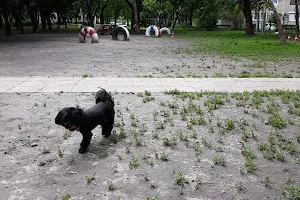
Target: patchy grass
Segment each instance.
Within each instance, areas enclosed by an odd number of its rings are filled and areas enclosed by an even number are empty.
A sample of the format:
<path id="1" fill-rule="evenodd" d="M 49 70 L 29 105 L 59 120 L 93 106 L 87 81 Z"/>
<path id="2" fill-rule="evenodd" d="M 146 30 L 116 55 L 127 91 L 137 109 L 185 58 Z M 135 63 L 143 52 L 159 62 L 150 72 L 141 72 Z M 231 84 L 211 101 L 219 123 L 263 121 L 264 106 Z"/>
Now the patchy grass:
<path id="1" fill-rule="evenodd" d="M 60 200 L 69 200 L 71 197 L 72 196 L 68 193 L 59 198 L 56 199 Z"/>
<path id="2" fill-rule="evenodd" d="M 225 164 L 225 157 L 221 155 L 217 155 L 213 157 L 213 161 L 215 165 L 225 166 L 226 162 Z"/>
<path id="3" fill-rule="evenodd" d="M 195 39 L 194 47 L 190 48 L 174 50 L 178 52 L 178 51 L 187 52 L 187 49 L 192 52 L 197 52 L 217 54 L 225 55 L 230 56 L 234 59 L 235 58 L 242 57 L 249 58 L 254 60 L 258 60 L 257 63 L 250 67 L 263 67 L 263 65 L 259 63 L 262 61 L 275 61 L 293 58 L 295 58 L 298 53 L 300 46 L 300 44 L 295 42 L 287 42 L 283 45 L 281 45 L 277 35 L 274 35 L 274 33 L 266 33 L 264 37 L 259 34 L 255 36 L 251 37 L 246 37 L 244 31 L 199 31 L 195 30 L 193 31 L 176 31 L 176 37 L 187 38 L 191 38 Z"/>
<path id="4" fill-rule="evenodd" d="M 72 132 L 67 130 L 67 131 L 64 132 L 62 136 L 63 138 L 63 139 L 67 140 L 68 138 L 72 136 Z"/>
<path id="5" fill-rule="evenodd" d="M 183 185 L 187 182 L 185 178 L 182 173 L 182 172 L 179 171 L 177 175 L 176 176 L 175 183 L 180 186 L 183 187 L 185 186 Z"/>
<path id="6" fill-rule="evenodd" d="M 300 187 L 298 185 L 291 183 L 286 183 L 281 186 L 281 188 L 282 192 L 285 197 L 287 197 L 288 200 L 299 200 L 300 198 Z"/>
<path id="7" fill-rule="evenodd" d="M 91 184 L 92 181 L 96 179 L 95 178 L 96 173 L 93 173 L 93 175 L 89 177 L 90 176 L 85 176 L 86 184 L 86 185 Z"/>
<path id="8" fill-rule="evenodd" d="M 52 124 L 54 134 L 50 134 L 48 127 L 43 125 L 50 122 L 42 114 L 40 118 L 41 125 L 32 126 L 30 132 L 42 134 L 37 135 L 33 134 L 29 135 L 27 123 L 35 123 L 37 118 L 26 118 L 25 116 L 37 115 L 31 106 L 22 108 L 16 101 L 14 105 L 3 107 L 5 113 L 11 113 L 8 118 L 13 118 L 15 112 L 21 110 L 24 114 L 20 116 L 27 121 L 3 121 L 4 127 L 13 127 L 14 131 L 3 129 L 3 135 L 8 135 L 7 140 L 1 140 L 3 161 L 8 167 L 3 168 L 3 174 L 10 174 L 6 177 L 9 182 L 18 179 L 26 180 L 30 178 L 30 173 L 12 173 L 20 170 L 20 166 L 36 166 L 31 169 L 39 172 L 35 177 L 40 185 L 39 196 L 45 188 L 49 189 L 48 184 L 43 184 L 46 177 L 38 174 L 47 174 L 50 170 L 54 170 L 50 177 L 65 184 L 74 199 L 81 197 L 85 199 L 92 199 L 96 187 L 110 195 L 115 199 L 131 191 L 130 198 L 143 199 L 156 196 L 161 199 L 177 198 L 178 195 L 188 199 L 196 199 L 200 196 L 209 199 L 243 199 L 246 195 L 254 199 L 261 199 L 261 194 L 270 199 L 278 198 L 285 199 L 297 197 L 297 190 L 299 181 L 298 170 L 300 163 L 299 155 L 300 151 L 299 138 L 300 117 L 289 110 L 299 107 L 300 91 L 285 91 L 279 90 L 233 93 L 205 91 L 194 93 L 175 90 L 169 90 L 164 94 L 152 92 L 150 97 L 155 98 L 151 102 L 144 104 L 141 99 L 148 96 L 144 92 L 138 95 L 119 93 L 113 95 L 117 103 L 115 124 L 110 138 L 104 138 L 101 134 L 101 127 L 95 129 L 93 138 L 86 154 L 82 155 L 77 152 L 82 136 L 75 131 L 72 135 L 72 139 L 65 140 L 61 137 L 63 128 Z M 42 101 L 47 103 L 47 107 L 42 107 L 45 112 L 49 112 L 53 110 L 54 105 L 65 103 L 65 96 L 77 102 L 84 102 L 86 108 L 91 103 L 85 99 L 93 101 L 94 97 L 89 94 L 74 95 L 65 93 L 60 96 L 53 94 L 53 100 L 46 101 L 41 94 L 22 95 L 23 104 L 37 102 L 40 106 Z M 64 191 L 59 190 L 61 186 L 55 183 L 52 187 L 62 195 Z M 0 98 L 0 103 L 5 106 L 9 98 Z M 21 165 L 11 165 L 11 159 L 13 155 L 16 163 L 20 161 Z M 35 141 L 40 148 L 34 148 L 29 145 Z M 74 186 L 83 184 L 89 182 L 83 189 Z M 21 130 L 16 129 L 18 124 L 24 124 Z M 20 155 L 26 153 L 27 158 L 23 159 Z M 91 176 L 95 172 L 99 172 L 96 177 Z M 285 185 L 282 192 L 280 186 Z M 58 145 L 61 150 L 56 152 Z M 139 191 L 131 190 L 138 187 Z M 132 121 L 137 123 L 132 127 Z M 21 186 L 27 189 L 27 184 Z M 14 148 L 13 144 L 19 145 Z"/>
<path id="9" fill-rule="evenodd" d="M 274 113 L 273 115 L 268 118 L 269 123 L 274 127 L 278 128 L 282 128 L 286 126 L 286 123 L 283 118 L 278 115 L 279 114 Z"/>

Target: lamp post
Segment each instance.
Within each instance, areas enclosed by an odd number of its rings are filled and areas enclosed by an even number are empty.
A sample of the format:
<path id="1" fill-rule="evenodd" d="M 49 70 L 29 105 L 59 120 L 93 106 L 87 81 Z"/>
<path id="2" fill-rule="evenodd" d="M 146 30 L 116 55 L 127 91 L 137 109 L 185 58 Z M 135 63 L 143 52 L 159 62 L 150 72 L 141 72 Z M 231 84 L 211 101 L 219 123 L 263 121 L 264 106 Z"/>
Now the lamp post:
<path id="1" fill-rule="evenodd" d="M 263 23 L 262 30 L 261 31 L 263 36 L 264 36 L 265 28 L 264 24 L 265 26 L 266 13 L 266 8 L 264 5 L 263 10 L 263 16 L 262 25 Z"/>
<path id="2" fill-rule="evenodd" d="M 256 32 L 258 32 L 259 28 L 259 18 L 260 4 L 266 2 L 264 1 L 259 1 L 257 5 L 257 19 L 256 28 Z M 263 24 L 262 25 L 263 27 Z"/>

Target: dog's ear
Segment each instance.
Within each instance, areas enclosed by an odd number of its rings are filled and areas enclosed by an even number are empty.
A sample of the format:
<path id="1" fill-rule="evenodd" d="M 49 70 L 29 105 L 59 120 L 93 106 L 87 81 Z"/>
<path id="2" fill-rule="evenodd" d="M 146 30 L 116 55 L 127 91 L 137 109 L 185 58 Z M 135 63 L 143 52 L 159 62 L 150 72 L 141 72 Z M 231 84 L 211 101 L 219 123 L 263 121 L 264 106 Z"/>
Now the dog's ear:
<path id="1" fill-rule="evenodd" d="M 105 89 L 101 88 L 102 89 L 98 91 L 95 96 L 96 104 L 98 104 L 100 102 L 104 102 L 109 103 L 113 108 L 114 106 L 114 99 L 112 97 Z"/>
<path id="2" fill-rule="evenodd" d="M 72 114 L 71 115 L 72 120 L 75 121 L 79 121 L 82 117 L 83 113 L 83 109 L 79 108 L 73 108 L 71 111 Z"/>
<path id="3" fill-rule="evenodd" d="M 65 116 L 66 117 L 68 113 L 68 108 L 63 108 L 57 115 L 55 119 L 55 123 L 59 125 L 61 125 L 64 120 Z"/>

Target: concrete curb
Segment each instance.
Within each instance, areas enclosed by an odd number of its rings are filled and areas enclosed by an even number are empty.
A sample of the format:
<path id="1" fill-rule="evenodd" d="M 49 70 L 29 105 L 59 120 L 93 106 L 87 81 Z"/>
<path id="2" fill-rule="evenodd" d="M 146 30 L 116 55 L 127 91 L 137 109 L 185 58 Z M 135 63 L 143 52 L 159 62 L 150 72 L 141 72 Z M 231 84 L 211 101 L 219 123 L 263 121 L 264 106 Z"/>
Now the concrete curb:
<path id="1" fill-rule="evenodd" d="M 212 91 L 233 92 L 238 92 L 258 90 L 285 89 L 283 90 L 295 90 L 300 89 L 300 78 L 116 78 L 90 77 L 86 78 L 78 77 L 0 77 L 0 93 L 53 93 L 62 91 L 66 93 L 91 92 L 98 91 L 100 87 L 104 88 L 109 91 L 126 92 L 143 92 L 148 89 L 152 92 L 163 92 L 172 89 L 177 89 L 181 91 L 194 92 L 208 90 Z"/>

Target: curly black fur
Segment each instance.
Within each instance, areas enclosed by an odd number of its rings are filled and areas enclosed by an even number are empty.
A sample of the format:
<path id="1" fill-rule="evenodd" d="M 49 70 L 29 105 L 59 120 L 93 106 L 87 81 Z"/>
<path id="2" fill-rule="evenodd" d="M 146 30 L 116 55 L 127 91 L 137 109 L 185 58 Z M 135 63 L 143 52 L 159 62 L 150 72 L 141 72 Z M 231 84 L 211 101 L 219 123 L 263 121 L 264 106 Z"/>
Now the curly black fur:
<path id="1" fill-rule="evenodd" d="M 55 123 L 62 126 L 71 131 L 77 130 L 81 133 L 83 137 L 82 141 L 80 145 L 79 153 L 84 153 L 86 152 L 93 134 L 91 132 L 96 126 L 101 125 L 102 127 L 102 134 L 105 137 L 109 137 L 113 128 L 115 111 L 114 110 L 114 101 L 110 94 L 109 94 L 103 89 L 98 91 L 95 97 L 96 99 L 96 105 L 95 105 L 88 109 L 84 110 L 80 108 L 68 107 L 62 109 L 57 115 L 55 119 Z"/>
<path id="2" fill-rule="evenodd" d="M 102 88 L 100 88 L 102 89 L 98 91 L 95 96 L 96 104 L 100 102 L 105 102 L 111 104 L 112 107 L 114 107 L 114 101 L 110 94 L 106 92 L 106 90 Z"/>

